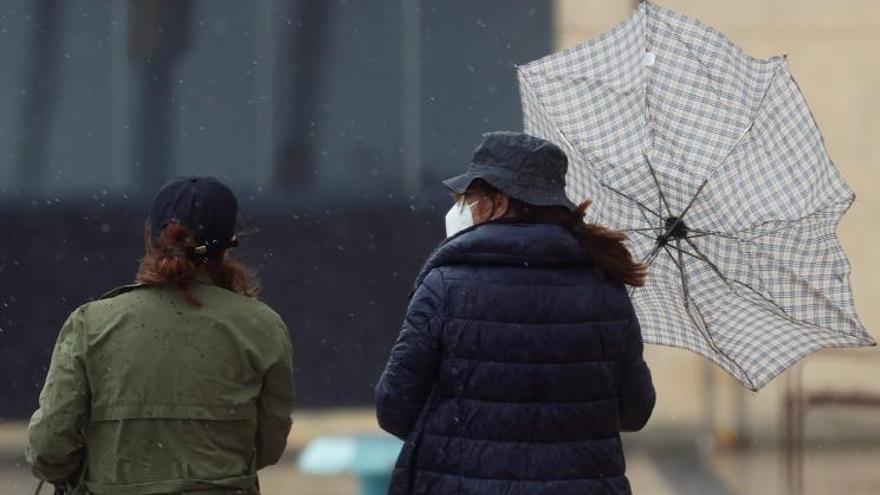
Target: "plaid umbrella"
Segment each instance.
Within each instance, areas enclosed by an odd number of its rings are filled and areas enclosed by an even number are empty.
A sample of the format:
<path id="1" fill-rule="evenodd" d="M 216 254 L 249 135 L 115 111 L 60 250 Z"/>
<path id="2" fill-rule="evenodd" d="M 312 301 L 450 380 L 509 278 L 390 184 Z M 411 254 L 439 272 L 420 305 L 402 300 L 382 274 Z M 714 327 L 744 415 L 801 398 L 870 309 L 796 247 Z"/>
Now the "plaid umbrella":
<path id="1" fill-rule="evenodd" d="M 849 283 L 850 267 L 836 236 L 836 225 L 855 197 L 829 158 L 813 117 L 783 58 L 754 59 L 710 26 L 645 1 L 628 20 L 595 39 L 518 68 L 526 131 L 557 143 L 567 151 L 571 162 L 567 187 L 570 198 L 595 200 L 587 219 L 627 232 L 634 254 L 650 265 L 649 284 L 631 292 L 647 342 L 690 349 L 712 360 L 754 391 L 802 358 L 819 348 L 875 345 L 856 315 Z"/>

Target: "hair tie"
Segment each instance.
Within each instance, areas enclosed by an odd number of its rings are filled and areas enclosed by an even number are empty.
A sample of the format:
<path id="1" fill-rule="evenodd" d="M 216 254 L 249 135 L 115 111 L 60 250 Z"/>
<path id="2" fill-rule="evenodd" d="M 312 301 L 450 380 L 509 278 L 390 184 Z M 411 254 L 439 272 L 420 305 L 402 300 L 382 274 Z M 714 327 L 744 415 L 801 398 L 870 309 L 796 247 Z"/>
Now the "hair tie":
<path id="1" fill-rule="evenodd" d="M 176 246 L 167 246 L 162 250 L 168 255 L 174 257 L 185 258 L 189 258 L 188 253 L 186 249 Z"/>

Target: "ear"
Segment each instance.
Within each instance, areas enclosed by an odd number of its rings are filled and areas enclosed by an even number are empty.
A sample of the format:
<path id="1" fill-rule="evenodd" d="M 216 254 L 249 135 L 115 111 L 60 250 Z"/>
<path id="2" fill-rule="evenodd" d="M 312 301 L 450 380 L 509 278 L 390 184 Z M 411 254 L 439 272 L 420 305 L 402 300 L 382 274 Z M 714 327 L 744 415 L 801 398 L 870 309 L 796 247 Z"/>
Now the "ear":
<path id="1" fill-rule="evenodd" d="M 510 200 L 508 196 L 504 194 L 496 194 L 493 200 L 493 215 L 491 219 L 494 220 L 507 217 L 510 212 Z"/>

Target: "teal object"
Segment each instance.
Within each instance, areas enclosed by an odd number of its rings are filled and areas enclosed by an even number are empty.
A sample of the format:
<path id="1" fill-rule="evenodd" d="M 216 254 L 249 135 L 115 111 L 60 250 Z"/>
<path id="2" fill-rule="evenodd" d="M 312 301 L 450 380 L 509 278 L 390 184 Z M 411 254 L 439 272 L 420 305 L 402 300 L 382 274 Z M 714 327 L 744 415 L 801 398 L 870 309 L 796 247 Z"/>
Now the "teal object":
<path id="1" fill-rule="evenodd" d="M 309 443 L 300 455 L 298 462 L 299 469 L 305 473 L 321 475 L 340 475 L 347 474 L 356 477 L 359 483 L 359 495 L 385 495 L 389 487 L 393 468 L 402 446 L 402 441 L 389 435 L 354 435 L 350 436 L 337 436 L 319 437 Z"/>
<path id="2" fill-rule="evenodd" d="M 359 476 L 359 495 L 387 495 L 391 480 L 391 474 L 390 470 L 387 474 L 375 475 Z"/>

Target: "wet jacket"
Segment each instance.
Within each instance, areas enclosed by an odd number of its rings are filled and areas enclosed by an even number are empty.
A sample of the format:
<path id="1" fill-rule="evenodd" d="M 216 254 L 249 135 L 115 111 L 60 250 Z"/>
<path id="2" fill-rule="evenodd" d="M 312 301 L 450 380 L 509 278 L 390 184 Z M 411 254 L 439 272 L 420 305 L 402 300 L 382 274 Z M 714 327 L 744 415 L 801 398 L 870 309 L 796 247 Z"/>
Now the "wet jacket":
<path id="1" fill-rule="evenodd" d="M 257 493 L 256 469 L 276 462 L 285 449 L 293 401 L 292 356 L 288 332 L 280 317 L 265 304 L 216 286 L 205 278 L 190 291 L 202 304 L 201 308 L 186 301 L 178 288 L 135 286 L 119 289 L 72 312 L 59 334 L 38 409 L 29 423 L 27 457 L 38 477 L 55 483 L 76 482 L 84 471 L 84 482 L 90 493 L 124 495 L 197 492 L 205 495 L 239 490 L 243 493 Z"/>
<path id="2" fill-rule="evenodd" d="M 440 494 L 593 495 L 630 493 L 619 432 L 644 427 L 656 400 L 650 373 L 642 355 L 643 345 L 639 325 L 625 287 L 602 279 L 571 233 L 555 225 L 491 223 L 479 226 L 449 240 L 432 255 L 420 276 L 402 330 L 376 388 L 376 408 L 381 427 L 406 441 L 394 472 L 391 494 Z"/>

